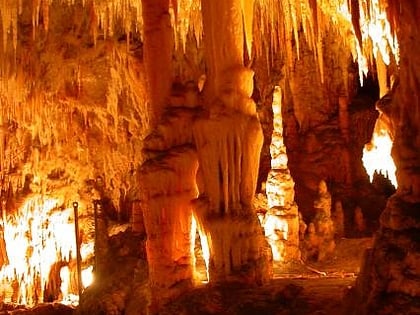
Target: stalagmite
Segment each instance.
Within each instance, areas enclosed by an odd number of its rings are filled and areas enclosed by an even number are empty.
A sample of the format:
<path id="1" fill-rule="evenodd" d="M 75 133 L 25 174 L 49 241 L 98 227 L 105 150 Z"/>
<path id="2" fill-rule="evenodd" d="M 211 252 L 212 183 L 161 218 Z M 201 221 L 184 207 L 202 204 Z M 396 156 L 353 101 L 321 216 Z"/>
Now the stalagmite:
<path id="1" fill-rule="evenodd" d="M 393 144 L 393 140 L 391 138 L 391 132 L 388 128 L 385 117 L 382 118 L 380 113 L 380 117 L 376 121 L 371 141 L 364 147 L 362 161 L 367 172 L 372 182 L 374 173 L 377 172 L 388 178 L 395 187 L 398 186 L 396 174 L 396 166 L 392 157 L 391 152 Z"/>
<path id="2" fill-rule="evenodd" d="M 334 223 L 334 227 L 335 235 L 338 238 L 344 237 L 345 233 L 344 217 L 344 213 L 343 209 L 342 202 L 338 200 L 338 201 L 335 202 L 334 211 L 331 216 Z"/>
<path id="3" fill-rule="evenodd" d="M 265 215 L 263 224 L 266 236 L 272 248 L 274 260 L 285 262 L 296 261 L 300 260 L 299 241 L 299 221 L 298 208 L 294 198 L 294 183 L 287 165 L 288 160 L 284 143 L 283 138 L 282 99 L 282 92 L 281 88 L 277 86 L 273 94 L 273 120 L 274 126 L 271 145 L 270 144 L 271 162 L 271 169 L 268 175 L 266 186 L 269 210 Z"/>
<path id="4" fill-rule="evenodd" d="M 314 258 L 319 261 L 323 260 L 334 252 L 335 248 L 334 233 L 334 224 L 331 218 L 331 197 L 326 184 L 323 180 L 319 182 L 318 193 L 318 198 L 315 200 L 314 205 L 315 216 L 311 223 L 314 227 L 308 228 L 308 240 L 303 248 L 303 254 L 306 259 L 310 258 Z"/>
<path id="5" fill-rule="evenodd" d="M 365 234 L 366 230 L 366 224 L 365 219 L 363 215 L 362 209 L 359 206 L 354 209 L 354 222 L 355 230 L 358 236 L 362 236 Z"/>

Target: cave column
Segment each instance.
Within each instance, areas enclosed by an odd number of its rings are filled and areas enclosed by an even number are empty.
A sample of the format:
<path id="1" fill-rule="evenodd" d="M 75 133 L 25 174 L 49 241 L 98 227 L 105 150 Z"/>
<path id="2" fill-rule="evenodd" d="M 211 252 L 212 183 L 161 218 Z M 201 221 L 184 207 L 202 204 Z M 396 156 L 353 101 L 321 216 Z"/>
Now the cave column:
<path id="1" fill-rule="evenodd" d="M 149 311 L 154 314 L 159 312 L 161 306 L 191 287 L 193 278 L 193 259 L 191 249 L 193 239 L 191 234 L 192 220 L 192 200 L 197 197 L 196 174 L 198 165 L 196 152 L 189 142 L 188 129 L 180 127 L 191 115 L 175 108 L 169 109 L 170 93 L 172 82 L 172 67 L 173 33 L 169 11 L 169 0 L 142 0 L 142 7 L 144 30 L 144 59 L 148 84 L 148 89 L 150 104 L 150 133 L 143 143 L 143 150 L 145 161 L 139 170 L 140 196 L 134 208 L 133 217 L 136 231 L 142 231 L 140 215 L 143 215 L 145 229 L 147 236 L 146 246 L 149 274 L 149 284 L 151 292 L 151 298 Z"/>
<path id="2" fill-rule="evenodd" d="M 172 53 L 174 44 L 173 35 L 173 30 L 171 24 L 171 19 L 169 11 L 169 0 L 142 0 L 142 8 L 144 40 L 144 46 L 143 44 L 145 66 L 147 77 L 148 89 L 150 102 L 149 107 L 149 112 L 151 125 L 155 126 L 159 119 L 167 102 L 172 82 Z"/>
<path id="3" fill-rule="evenodd" d="M 157 312 L 163 304 L 176 297 L 192 285 L 193 275 L 193 258 L 191 250 L 191 244 L 193 240 L 191 235 L 192 219 L 192 206 L 191 201 L 197 196 L 195 181 L 197 166 L 197 160 L 195 151 L 188 148 L 181 148 L 177 150 L 173 149 L 166 152 L 161 152 L 161 156 L 149 160 L 141 166 L 142 200 L 142 206 L 147 237 L 146 247 L 149 270 L 149 282 L 152 297 L 151 304 L 152 313 Z"/>
<path id="4" fill-rule="evenodd" d="M 242 4 L 241 0 L 202 0 L 205 51 L 209 70 L 206 91 L 206 109 L 193 126 L 194 138 L 198 153 L 199 163 L 199 187 L 200 195 L 195 205 L 196 216 L 199 224 L 206 234 L 210 250 L 209 276 L 211 282 L 234 281 L 243 281 L 251 283 L 265 282 L 270 276 L 270 266 L 271 253 L 252 205 L 257 180 L 260 154 L 263 141 L 262 129 L 256 113 L 256 106 L 251 97 L 253 90 L 253 72 L 244 66 L 244 33 Z"/>
<path id="5" fill-rule="evenodd" d="M 208 79 L 206 90 L 210 95 L 215 96 L 219 94 L 221 86 L 224 84 L 223 77 L 228 69 L 234 66 L 243 66 L 244 44 L 244 32 L 241 7 L 241 0 L 202 0 L 202 14 L 204 33 L 205 55 L 208 68 Z"/>

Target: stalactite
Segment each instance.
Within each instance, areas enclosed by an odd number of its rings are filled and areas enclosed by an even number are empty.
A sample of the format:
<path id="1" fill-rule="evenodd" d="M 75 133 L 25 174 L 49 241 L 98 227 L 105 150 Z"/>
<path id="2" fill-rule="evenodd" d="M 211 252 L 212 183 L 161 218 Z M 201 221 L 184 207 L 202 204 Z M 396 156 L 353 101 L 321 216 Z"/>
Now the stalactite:
<path id="1" fill-rule="evenodd" d="M 174 28 L 174 36 L 177 38 L 174 45 L 178 45 L 178 42 L 180 42 L 182 47 L 182 51 L 185 52 L 187 40 L 187 36 L 189 32 L 195 34 L 195 38 L 199 45 L 202 35 L 201 3 L 199 0 L 180 0 L 174 1 L 173 8 L 174 17 L 173 20 Z"/>
<path id="2" fill-rule="evenodd" d="M 255 0 L 255 2 L 241 1 L 241 13 L 244 23 L 244 31 L 248 55 L 251 51 L 251 45 L 255 46 L 256 53 L 262 53 L 262 41 L 266 34 L 271 34 L 267 48 L 274 52 L 279 50 L 278 40 L 282 42 L 282 49 L 286 46 L 286 55 L 290 67 L 292 63 L 292 55 L 294 50 L 298 59 L 300 55 L 301 37 L 299 33 L 301 28 L 304 40 L 308 42 L 316 57 L 321 77 L 323 79 L 322 37 L 329 25 L 329 20 L 335 22 L 342 38 L 347 37 L 348 27 L 353 32 L 355 40 L 349 46 L 358 45 L 358 48 L 349 47 L 354 51 L 359 51 L 358 58 L 361 68 L 365 69 L 364 59 L 368 57 L 370 48 L 365 44 L 369 37 L 373 42 L 373 53 L 379 49 L 387 65 L 389 59 L 390 51 L 398 63 L 398 45 L 395 35 L 385 17 L 385 8 L 388 7 L 388 15 L 394 20 L 396 15 L 392 5 L 387 6 L 385 1 L 371 0 L 361 6 L 361 0 L 346 1 L 342 0 L 337 0 L 333 2 L 322 0 L 305 0 L 301 1 L 289 0 L 276 1 L 272 0 Z M 122 23 L 124 29 L 127 34 L 127 46 L 129 42 L 129 33 L 131 29 L 142 31 L 142 14 L 141 1 L 129 0 L 96 1 L 82 1 L 82 5 L 92 12 L 91 32 L 96 43 L 98 33 L 97 28 L 102 29 L 104 37 L 111 36 L 118 24 Z M 194 33 L 198 43 L 203 33 L 200 15 L 201 5 L 199 0 L 173 1 L 172 21 L 176 38 L 175 43 L 180 42 L 184 50 L 188 31 Z M 10 30 L 13 38 L 13 48 L 17 46 L 17 22 L 24 0 L 16 1 L 3 0 L 1 13 L 3 24 L 3 47 L 5 52 Z M 40 15 L 43 15 L 43 25 L 46 31 L 49 27 L 49 8 L 52 0 L 34 0 L 32 15 L 34 32 L 38 27 Z M 258 24 L 265 27 L 261 29 L 263 36 L 257 36 L 253 42 L 252 33 L 254 15 L 259 20 Z M 64 5 L 75 5 L 77 1 L 59 0 Z M 372 32 L 375 28 L 383 33 L 382 39 Z M 350 19 L 345 15 L 345 11 L 349 12 Z M 332 16 L 324 20 L 323 15 Z M 295 44 L 295 48 L 291 48 L 292 40 Z"/>
<path id="3" fill-rule="evenodd" d="M 248 56 L 250 56 L 250 58 L 252 53 L 253 33 L 253 27 L 254 5 L 254 0 L 241 0 L 241 5 L 242 13 L 244 24 L 244 31 L 247 50 Z"/>
<path id="4" fill-rule="evenodd" d="M 358 43 L 359 46 L 362 47 L 362 33 L 360 27 L 360 7 L 359 0 L 350 0 L 350 8 L 351 20 L 353 27 Z"/>

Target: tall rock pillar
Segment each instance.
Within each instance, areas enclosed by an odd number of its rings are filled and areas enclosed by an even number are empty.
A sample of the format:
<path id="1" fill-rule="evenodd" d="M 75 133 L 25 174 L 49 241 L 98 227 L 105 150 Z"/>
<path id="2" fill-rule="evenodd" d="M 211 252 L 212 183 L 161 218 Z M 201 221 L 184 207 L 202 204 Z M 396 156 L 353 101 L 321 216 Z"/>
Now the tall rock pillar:
<path id="1" fill-rule="evenodd" d="M 185 291 L 192 285 L 193 275 L 193 257 L 192 250 L 193 238 L 191 234 L 192 220 L 192 200 L 197 197 L 196 174 L 198 165 L 196 152 L 192 144 L 191 124 L 194 110 L 174 107 L 169 108 L 172 79 L 172 65 L 173 33 L 169 11 L 169 0 L 143 0 L 142 5 L 144 28 L 144 58 L 148 84 L 148 90 L 150 102 L 150 121 L 151 131 L 149 135 L 144 141 L 144 153 L 146 160 L 139 170 L 139 182 L 141 186 L 139 202 L 134 209 L 133 215 L 137 223 L 142 220 L 138 217 L 143 214 L 145 228 L 147 236 L 146 246 L 149 272 L 149 282 L 151 293 L 151 302 L 150 309 L 151 313 L 157 313 L 162 305 Z"/>
<path id="2" fill-rule="evenodd" d="M 167 103 L 172 82 L 172 54 L 174 43 L 173 36 L 173 32 L 169 10 L 169 0 L 142 0 L 142 9 L 144 40 L 144 59 L 147 78 L 148 90 L 150 102 L 149 113 L 151 124 L 154 127 L 159 120 Z"/>
<path id="3" fill-rule="evenodd" d="M 271 169 L 268 175 L 266 186 L 266 190 L 269 209 L 264 218 L 263 222 L 265 234 L 268 239 L 273 251 L 273 259 L 277 261 L 288 262 L 295 260 L 300 260 L 299 239 L 299 221 L 298 208 L 294 198 L 294 182 L 287 164 L 288 160 L 283 139 L 283 122 L 281 109 L 282 107 L 282 93 L 281 88 L 277 86 L 273 94 L 273 122 L 274 126 L 273 130 L 272 141 L 270 146 L 271 160 Z"/>
<path id="4" fill-rule="evenodd" d="M 250 283 L 262 283 L 270 277 L 270 250 L 266 242 L 252 204 L 256 186 L 259 163 L 259 157 L 263 141 L 262 130 L 256 112 L 256 106 L 251 97 L 253 90 L 253 72 L 244 66 L 244 8 L 241 0 L 202 0 L 202 9 L 204 28 L 204 39 L 207 62 L 210 70 L 206 90 L 206 107 L 203 113 L 194 124 L 194 138 L 198 153 L 199 163 L 199 189 L 200 195 L 196 203 L 196 217 L 207 236 L 210 250 L 209 274 L 211 282 L 228 281 L 242 281 Z"/>

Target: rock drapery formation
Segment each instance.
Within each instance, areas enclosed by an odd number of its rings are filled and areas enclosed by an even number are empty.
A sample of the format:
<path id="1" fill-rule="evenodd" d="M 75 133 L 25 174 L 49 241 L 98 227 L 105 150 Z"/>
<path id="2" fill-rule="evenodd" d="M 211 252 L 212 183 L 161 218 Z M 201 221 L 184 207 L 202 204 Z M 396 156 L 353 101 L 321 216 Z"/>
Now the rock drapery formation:
<path id="1" fill-rule="evenodd" d="M 46 5 L 36 12 L 36 3 L 26 1 L 14 2 L 2 3 L 2 34 L 0 87 L 1 95 L 1 166 L 2 223 L 6 245 L 6 254 L 10 263 L 2 267 L 2 293 L 4 302 L 31 304 L 58 298 L 61 293 L 77 294 L 77 288 L 71 279 L 74 275 L 75 266 L 74 217 L 71 206 L 73 201 L 78 201 L 81 230 L 83 271 L 91 269 L 93 262 L 93 199 L 112 200 L 104 208 L 108 216 L 114 219 L 128 220 L 131 196 L 136 189 L 133 184 L 135 179 L 130 170 L 142 160 L 141 149 L 148 118 L 144 105 L 146 99 L 144 77 L 140 62 L 118 42 L 96 42 L 96 48 L 92 49 L 94 44 L 86 25 L 91 17 L 80 2 L 64 10 L 60 3 L 54 3 L 48 10 Z M 61 280 L 63 292 L 59 293 Z"/>
<path id="2" fill-rule="evenodd" d="M 198 221 L 207 235 L 210 249 L 210 262 L 209 271 L 210 281 L 244 281 L 248 283 L 262 283 L 270 279 L 270 266 L 271 254 L 268 248 L 255 212 L 253 208 L 253 199 L 256 189 L 260 153 L 263 139 L 262 130 L 256 114 L 256 106 L 251 97 L 253 90 L 253 71 L 244 66 L 244 34 L 247 43 L 253 35 L 248 33 L 247 24 L 250 18 L 247 6 L 242 0 L 218 1 L 202 1 L 203 26 L 205 34 L 204 42 L 209 70 L 208 94 L 205 111 L 194 124 L 194 137 L 199 157 L 200 195 L 195 206 Z"/>

